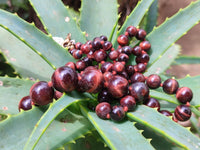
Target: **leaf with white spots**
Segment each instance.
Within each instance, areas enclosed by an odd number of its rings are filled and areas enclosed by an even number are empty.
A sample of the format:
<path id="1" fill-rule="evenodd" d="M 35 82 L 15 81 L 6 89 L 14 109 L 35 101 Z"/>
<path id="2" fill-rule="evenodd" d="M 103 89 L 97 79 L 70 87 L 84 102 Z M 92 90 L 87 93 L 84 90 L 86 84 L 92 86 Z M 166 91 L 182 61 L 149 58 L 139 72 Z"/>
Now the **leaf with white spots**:
<path id="1" fill-rule="evenodd" d="M 181 126 L 175 122 L 170 118 L 163 115 L 156 110 L 149 107 L 143 105 L 139 105 L 135 111 L 127 113 L 127 116 L 137 122 L 144 125 L 145 126 L 151 128 L 156 133 L 158 133 L 169 140 L 173 143 L 185 149 L 190 150 L 196 150 L 200 149 L 200 139 L 197 137 L 191 132 L 188 129 Z"/>

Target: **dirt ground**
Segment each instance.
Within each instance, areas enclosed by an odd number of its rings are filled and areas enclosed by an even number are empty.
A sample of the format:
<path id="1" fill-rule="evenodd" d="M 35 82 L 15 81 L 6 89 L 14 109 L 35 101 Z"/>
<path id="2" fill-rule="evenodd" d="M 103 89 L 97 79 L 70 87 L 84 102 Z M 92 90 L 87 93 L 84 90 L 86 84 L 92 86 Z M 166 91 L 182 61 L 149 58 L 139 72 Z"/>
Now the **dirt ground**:
<path id="1" fill-rule="evenodd" d="M 181 45 L 182 49 L 182 55 L 195 56 L 196 56 L 200 57 L 200 24 L 198 24 L 192 28 L 187 34 L 177 41 L 177 43 Z M 169 17 L 176 13 L 180 8 L 184 8 L 188 5 L 189 5 L 191 1 L 196 1 L 194 0 L 159 0 L 159 9 L 158 24 L 162 23 L 165 19 L 167 17 Z M 191 65 L 188 65 L 174 66 L 170 69 L 167 71 L 171 74 L 179 78 L 181 78 L 187 75 L 188 74 L 192 75 L 190 76 L 200 75 L 200 64 Z"/>

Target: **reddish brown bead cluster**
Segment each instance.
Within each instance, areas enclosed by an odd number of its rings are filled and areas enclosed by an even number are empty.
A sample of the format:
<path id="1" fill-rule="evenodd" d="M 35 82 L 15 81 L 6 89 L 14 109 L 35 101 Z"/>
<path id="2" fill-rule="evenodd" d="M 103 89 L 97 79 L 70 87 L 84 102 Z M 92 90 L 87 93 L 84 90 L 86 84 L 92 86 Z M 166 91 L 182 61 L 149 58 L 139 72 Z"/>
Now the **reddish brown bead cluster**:
<path id="1" fill-rule="evenodd" d="M 151 47 L 151 44 L 145 40 L 146 35 L 146 31 L 142 29 L 138 29 L 133 26 L 129 26 L 126 30 L 124 34 L 120 35 L 117 39 L 119 45 L 117 49 L 114 49 L 112 43 L 108 41 L 106 36 L 97 37 L 84 43 L 77 42 L 74 47 L 70 48 L 69 52 L 77 61 L 76 63 L 72 62 L 68 62 L 64 66 L 57 68 L 53 74 L 49 83 L 42 81 L 36 83 L 31 87 L 29 96 L 22 98 L 19 104 L 19 109 L 27 110 L 32 108 L 32 104 L 39 105 L 46 105 L 53 101 L 53 98 L 57 100 L 61 97 L 63 92 L 70 92 L 74 90 L 81 92 L 98 93 L 97 99 L 99 103 L 95 109 L 97 116 L 103 119 L 111 119 L 115 121 L 122 121 L 127 111 L 133 111 L 137 104 L 143 104 L 150 107 L 155 108 L 161 113 L 167 116 L 173 115 L 166 110 L 160 110 L 160 105 L 158 100 L 150 97 L 150 93 L 149 89 L 156 89 L 162 86 L 164 92 L 168 94 L 176 94 L 178 101 L 187 105 L 181 105 L 176 108 L 174 115 L 179 121 L 184 121 L 190 118 L 188 103 L 192 100 L 192 91 L 186 87 L 179 88 L 179 85 L 177 81 L 173 79 L 169 79 L 161 83 L 161 79 L 159 75 L 153 74 L 147 77 L 143 76 L 150 58 L 149 54 L 147 53 Z M 134 37 L 141 42 L 137 46 L 133 47 L 129 46 L 130 39 Z M 135 55 L 135 65 L 128 65 L 128 62 L 131 55 Z M 120 104 L 116 106 L 116 100 Z M 187 112 L 185 111 L 187 106 Z"/>

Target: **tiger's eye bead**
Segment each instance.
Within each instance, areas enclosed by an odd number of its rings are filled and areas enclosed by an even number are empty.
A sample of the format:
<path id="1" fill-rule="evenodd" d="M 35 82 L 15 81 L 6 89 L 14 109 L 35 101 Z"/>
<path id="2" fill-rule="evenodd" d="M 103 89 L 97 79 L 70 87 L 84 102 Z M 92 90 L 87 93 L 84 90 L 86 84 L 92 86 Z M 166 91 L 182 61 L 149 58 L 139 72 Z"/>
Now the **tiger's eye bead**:
<path id="1" fill-rule="evenodd" d="M 123 71 L 124 71 L 125 67 L 123 63 L 119 62 L 115 62 L 113 65 L 113 71 L 117 71 L 115 72 L 120 73 Z"/>
<path id="2" fill-rule="evenodd" d="M 148 87 L 152 89 L 156 89 L 156 88 L 160 87 L 161 81 L 161 79 L 159 75 L 153 74 L 149 76 L 148 76 L 146 80 L 146 83 Z"/>
<path id="3" fill-rule="evenodd" d="M 135 72 L 134 66 L 132 65 L 128 65 L 126 68 L 126 72 L 127 72 L 129 76 L 133 75 Z"/>
<path id="4" fill-rule="evenodd" d="M 112 95 L 107 91 L 109 90 L 103 89 L 100 93 L 99 91 L 98 98 L 97 99 L 99 103 L 104 102 L 108 102 L 109 104 L 112 100 Z"/>
<path id="5" fill-rule="evenodd" d="M 108 119 L 108 116 L 111 111 L 111 107 L 109 103 L 105 102 L 101 102 L 103 103 L 100 103 L 96 106 L 95 111 L 98 117 L 102 119 Z"/>
<path id="6" fill-rule="evenodd" d="M 92 59 L 87 57 L 85 57 L 81 59 L 83 60 L 81 61 L 85 62 L 86 66 L 91 66 L 92 64 Z"/>
<path id="7" fill-rule="evenodd" d="M 144 53 L 136 57 L 136 61 L 137 65 L 139 63 L 148 63 L 150 58 L 148 54 L 146 53 Z"/>
<path id="8" fill-rule="evenodd" d="M 107 54 L 104 50 L 100 49 L 102 50 L 95 51 L 94 54 L 94 58 L 96 62 L 100 62 L 104 60 L 106 60 L 107 56 Z"/>
<path id="9" fill-rule="evenodd" d="M 105 41 L 103 44 L 103 49 L 104 51 L 108 51 L 111 50 L 112 46 L 112 43 L 108 41 Z"/>
<path id="10" fill-rule="evenodd" d="M 110 79 L 108 83 L 108 88 L 107 86 L 109 93 L 111 93 L 114 98 L 120 98 L 127 94 L 128 90 L 128 83 L 127 79 L 124 78 L 118 75 L 113 76 L 111 79 Z"/>
<path id="11" fill-rule="evenodd" d="M 75 70 L 76 68 L 76 66 L 74 62 L 69 62 L 64 65 L 68 67 L 69 67 Z"/>
<path id="12" fill-rule="evenodd" d="M 137 72 L 141 73 L 145 72 L 146 68 L 146 65 L 143 63 L 138 63 L 136 66 L 136 68 Z"/>
<path id="13" fill-rule="evenodd" d="M 122 121 L 123 120 L 125 116 L 125 111 L 124 113 L 123 107 L 119 106 L 114 106 L 113 105 L 112 110 L 110 113 L 110 118 L 114 121 Z"/>
<path id="14" fill-rule="evenodd" d="M 106 72 L 104 73 L 103 74 L 103 80 L 104 82 L 108 82 L 114 75 L 110 72 Z"/>
<path id="15" fill-rule="evenodd" d="M 88 54 L 89 53 L 91 49 L 90 50 L 90 45 L 88 44 L 83 44 L 82 43 L 81 47 L 80 51 L 81 50 L 83 54 Z"/>
<path id="16" fill-rule="evenodd" d="M 128 28 L 127 26 L 126 32 L 128 32 L 129 37 L 132 37 L 137 35 L 137 28 L 133 26 L 129 26 Z"/>
<path id="17" fill-rule="evenodd" d="M 110 51 L 109 55 L 108 53 L 109 59 L 114 60 L 116 60 L 118 58 L 119 54 L 119 52 L 115 50 L 111 51 Z"/>
<path id="18" fill-rule="evenodd" d="M 96 39 L 97 40 L 93 40 L 92 45 L 92 47 L 96 50 L 98 50 L 102 48 L 102 44 L 101 44 L 100 40 Z"/>
<path id="19" fill-rule="evenodd" d="M 18 108 L 19 112 L 21 108 L 22 109 L 26 111 L 27 110 L 33 109 L 32 108 L 32 101 L 30 97 L 31 96 L 26 96 L 24 97 L 20 100 L 20 101 L 18 105 Z"/>
<path id="20" fill-rule="evenodd" d="M 153 108 L 157 108 L 158 112 L 160 109 L 160 104 L 158 100 L 154 98 L 148 98 L 150 99 L 146 99 L 144 103 L 146 106 Z"/>
<path id="21" fill-rule="evenodd" d="M 106 41 L 107 41 L 107 37 L 103 35 L 101 35 L 100 38 L 101 40 Z"/>
<path id="22" fill-rule="evenodd" d="M 126 62 L 127 63 L 129 59 L 129 56 L 127 54 L 121 53 L 118 58 L 118 61 L 121 62 Z"/>
<path id="23" fill-rule="evenodd" d="M 178 82 L 174 79 L 168 79 L 164 81 L 163 86 L 163 91 L 168 94 L 175 94 L 179 87 L 179 86 Z"/>
<path id="24" fill-rule="evenodd" d="M 136 101 L 134 97 L 129 95 L 128 95 L 124 97 L 120 100 L 120 105 L 125 109 L 127 109 L 127 111 L 131 111 L 134 110 L 135 106 L 136 108 Z"/>
<path id="25" fill-rule="evenodd" d="M 159 112 L 164 115 L 167 116 L 172 116 L 172 113 L 167 110 L 160 110 Z"/>
<path id="26" fill-rule="evenodd" d="M 101 69 L 102 73 L 107 72 L 111 72 L 112 70 L 113 64 L 110 62 L 104 62 L 101 67 Z"/>
<path id="27" fill-rule="evenodd" d="M 148 98 L 149 94 L 149 89 L 145 83 L 141 82 L 137 82 L 132 84 L 129 86 L 129 91 L 130 95 L 134 97 L 136 100 L 136 101 L 141 103 L 146 99 Z"/>
<path id="28" fill-rule="evenodd" d="M 141 47 L 137 46 L 135 46 L 132 50 L 132 54 L 136 56 L 140 56 L 142 53 L 142 51 Z"/>
<path id="29" fill-rule="evenodd" d="M 186 103 L 191 101 L 193 97 L 193 94 L 191 89 L 187 87 L 182 87 L 178 89 L 176 93 L 176 97 L 178 101 L 184 104 L 186 104 Z"/>
<path id="30" fill-rule="evenodd" d="M 80 59 L 82 56 L 82 51 L 78 50 L 77 50 L 73 52 L 73 57 L 76 59 Z"/>
<path id="31" fill-rule="evenodd" d="M 128 55 L 130 55 L 132 51 L 132 48 L 129 46 L 126 46 L 122 47 L 122 52 Z"/>
<path id="32" fill-rule="evenodd" d="M 140 82 L 145 82 L 145 76 L 143 74 L 139 73 L 135 73 L 130 77 L 131 83 Z"/>
<path id="33" fill-rule="evenodd" d="M 136 38 L 139 40 L 144 40 L 146 36 L 146 31 L 142 29 L 139 29 L 137 33 Z"/>
<path id="34" fill-rule="evenodd" d="M 75 45 L 76 50 L 77 49 L 81 49 L 82 43 L 81 42 L 77 42 Z"/>
<path id="35" fill-rule="evenodd" d="M 87 67 L 85 62 L 82 60 L 80 60 L 76 62 L 76 68 L 78 71 L 82 71 L 83 70 Z"/>
<path id="36" fill-rule="evenodd" d="M 188 106 L 184 105 L 180 105 L 176 107 L 174 114 L 177 120 L 182 121 L 186 121 L 190 119 L 192 112 L 191 114 L 191 110 Z"/>
<path id="37" fill-rule="evenodd" d="M 151 44 L 147 41 L 142 41 L 139 45 L 141 48 L 142 49 L 146 51 L 147 51 L 151 48 Z"/>
<path id="38" fill-rule="evenodd" d="M 128 44 L 129 40 L 127 36 L 125 35 L 120 35 L 117 39 L 118 44 L 122 46 L 124 46 Z"/>

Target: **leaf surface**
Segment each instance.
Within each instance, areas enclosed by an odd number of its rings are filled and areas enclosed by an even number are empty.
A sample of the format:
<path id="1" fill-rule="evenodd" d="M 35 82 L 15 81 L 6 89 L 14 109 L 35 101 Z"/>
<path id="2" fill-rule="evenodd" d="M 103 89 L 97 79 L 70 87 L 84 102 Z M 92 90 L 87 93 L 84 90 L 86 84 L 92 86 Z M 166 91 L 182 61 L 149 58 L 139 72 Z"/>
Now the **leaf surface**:
<path id="1" fill-rule="evenodd" d="M 44 0 L 40 1 L 36 0 L 28 0 L 32 3 L 31 4 L 36 11 L 40 19 L 46 27 L 48 32 L 54 37 L 59 37 L 66 38 L 68 33 L 71 33 L 72 37 L 72 39 L 75 39 L 77 43 L 78 42 L 85 42 L 85 38 L 83 33 L 82 33 L 80 29 L 76 23 L 76 21 L 71 15 L 71 13 L 68 7 L 65 7 L 61 0 Z"/>
<path id="2" fill-rule="evenodd" d="M 198 138 L 191 132 L 187 129 L 181 126 L 170 119 L 170 118 L 163 115 L 156 110 L 143 105 L 139 105 L 136 111 L 128 113 L 127 114 L 128 117 L 150 128 L 156 132 L 157 132 L 174 143 L 175 144 L 180 146 L 185 149 L 192 150 L 196 150 L 200 148 L 200 139 Z"/>
<path id="3" fill-rule="evenodd" d="M 118 19 L 118 13 L 117 15 L 118 9 L 118 5 L 116 0 L 82 0 L 80 12 L 81 12 L 80 20 L 80 24 L 81 30 L 86 32 L 87 39 L 88 39 L 92 40 L 95 36 L 96 37 L 103 35 L 109 37 L 113 28 L 113 27 Z"/>
<path id="4" fill-rule="evenodd" d="M 100 119 L 96 114 L 95 112 L 90 111 L 85 107 L 81 105 L 80 106 L 81 110 L 85 117 L 87 117 L 94 126 L 98 132 L 102 137 L 108 146 L 113 150 L 122 150 L 120 149 L 132 150 L 134 146 L 134 149 L 142 149 L 145 147 L 146 150 L 150 149 L 154 149 L 150 144 L 147 139 L 144 138 L 134 125 L 134 124 L 130 122 L 127 120 L 120 123 L 117 123 L 113 121 Z"/>
<path id="5" fill-rule="evenodd" d="M 200 64 L 200 57 L 192 56 L 179 56 L 175 61 L 173 64 L 173 65 L 188 64 Z"/>

